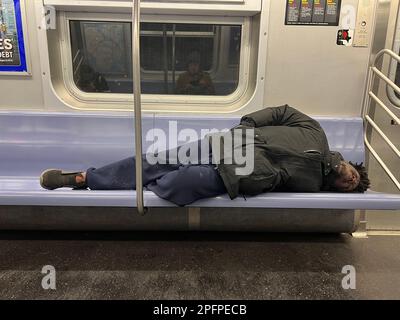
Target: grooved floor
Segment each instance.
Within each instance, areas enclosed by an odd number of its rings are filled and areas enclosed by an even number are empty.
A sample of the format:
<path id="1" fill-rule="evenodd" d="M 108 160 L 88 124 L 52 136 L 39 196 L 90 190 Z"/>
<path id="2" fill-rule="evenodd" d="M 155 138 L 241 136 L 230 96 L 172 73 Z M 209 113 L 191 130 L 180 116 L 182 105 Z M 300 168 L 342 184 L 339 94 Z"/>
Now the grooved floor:
<path id="1" fill-rule="evenodd" d="M 349 235 L 233 233 L 206 233 L 90 232 L 0 232 L 0 299 L 400 299 L 400 236 L 374 236 L 367 239 L 356 239 Z M 346 290 L 342 288 L 342 268 L 347 265 L 354 266 L 356 271 L 356 290 Z M 56 290 L 43 290 L 41 283 L 44 276 L 41 272 L 44 265 L 54 266 L 56 273 Z"/>

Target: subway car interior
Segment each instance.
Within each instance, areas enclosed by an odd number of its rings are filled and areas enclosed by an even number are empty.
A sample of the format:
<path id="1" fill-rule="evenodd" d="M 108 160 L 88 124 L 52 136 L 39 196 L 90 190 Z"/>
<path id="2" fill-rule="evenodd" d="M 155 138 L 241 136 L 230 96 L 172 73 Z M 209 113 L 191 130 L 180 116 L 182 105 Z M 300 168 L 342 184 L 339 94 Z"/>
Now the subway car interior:
<path id="1" fill-rule="evenodd" d="M 0 0 L 0 299 L 395 299 L 400 299 L 400 23 L 399 0 L 85 0 Z M 365 166 L 370 180 L 370 187 L 364 192 L 281 190 L 233 197 L 227 194 L 204 197 L 187 205 L 178 205 L 147 187 L 143 173 L 147 164 L 141 155 L 178 147 L 204 138 L 210 132 L 225 132 L 237 127 L 243 117 L 261 110 L 288 105 L 317 121 L 326 135 L 330 150 L 338 152 L 347 160 Z M 128 157 L 137 157 L 132 170 L 124 172 L 135 181 L 136 190 L 113 188 L 63 188 L 48 190 L 43 187 L 43 172 L 56 167 L 71 173 L 102 167 Z M 57 271 L 57 289 L 41 286 L 45 265 Z M 201 183 L 200 179 L 190 179 L 188 188 Z"/>

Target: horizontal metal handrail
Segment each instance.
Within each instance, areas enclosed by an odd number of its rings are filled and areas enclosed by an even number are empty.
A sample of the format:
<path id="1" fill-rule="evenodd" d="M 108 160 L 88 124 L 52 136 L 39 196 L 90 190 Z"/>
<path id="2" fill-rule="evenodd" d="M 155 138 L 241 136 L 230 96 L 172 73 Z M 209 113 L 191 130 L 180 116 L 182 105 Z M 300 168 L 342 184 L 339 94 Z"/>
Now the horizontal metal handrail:
<path id="1" fill-rule="evenodd" d="M 367 114 L 366 118 L 367 122 L 369 122 L 379 134 L 383 139 L 391 148 L 394 152 L 400 159 L 400 152 L 397 148 L 386 135 L 372 119 Z"/>
<path id="2" fill-rule="evenodd" d="M 369 94 L 372 99 L 382 108 L 386 111 L 393 120 L 399 125 L 400 125 L 400 118 L 399 118 L 383 103 L 374 93 L 370 92 Z"/>
<path id="3" fill-rule="evenodd" d="M 391 87 L 396 91 L 396 93 L 400 94 L 400 89 L 390 78 L 383 74 L 380 70 L 375 67 L 372 67 L 372 71 L 388 84 Z"/>
<path id="4" fill-rule="evenodd" d="M 215 32 L 203 32 L 199 31 L 197 32 L 189 31 L 191 32 L 185 31 L 176 31 L 175 34 L 177 37 L 206 37 L 210 38 L 215 36 Z M 141 36 L 149 36 L 162 37 L 164 36 L 164 32 L 162 31 L 141 31 Z M 171 37 L 174 35 L 174 31 L 166 31 L 165 34 L 166 36 Z"/>
<path id="5" fill-rule="evenodd" d="M 367 147 L 371 153 L 375 158 L 381 166 L 385 172 L 396 186 L 400 191 L 400 183 L 393 174 L 382 159 L 375 150 L 369 142 L 366 134 L 365 139 L 365 143 Z"/>
<path id="6" fill-rule="evenodd" d="M 378 53 L 375 57 L 373 64 L 373 66 L 376 66 L 376 64 L 379 60 L 380 58 L 386 54 L 390 55 L 391 57 L 399 62 L 400 62 L 400 56 L 391 50 L 387 49 L 384 49 L 379 52 Z"/>
<path id="7" fill-rule="evenodd" d="M 397 61 L 397 63 L 400 63 L 400 56 L 393 51 L 388 49 L 383 49 L 385 50 L 381 50 L 376 56 L 373 63 L 373 65 L 378 71 L 380 70 L 376 68 L 377 62 L 386 54 L 390 56 L 393 59 Z M 398 86 L 394 83 L 392 79 L 391 79 L 385 75 L 384 75 L 386 79 L 389 79 L 389 82 L 386 82 L 396 93 L 400 95 L 400 93 L 398 90 Z M 400 108 L 398 105 L 394 105 L 394 106 L 396 109 L 400 109 Z M 389 95 L 389 99 L 393 104 L 393 101 L 391 97 Z M 383 74 L 381 71 L 381 75 Z"/>
<path id="8" fill-rule="evenodd" d="M 394 91 L 400 94 L 400 88 L 388 77 L 380 70 L 377 67 L 377 63 L 381 57 L 382 57 L 386 54 L 390 56 L 394 59 L 400 62 L 400 56 L 388 49 L 384 49 L 377 54 L 371 67 L 368 79 L 368 85 L 367 87 L 368 97 L 365 101 L 365 105 L 363 113 L 365 120 L 365 129 L 364 138 L 365 144 L 370 152 L 375 158 L 389 177 L 400 191 L 400 182 L 394 175 L 383 160 L 372 146 L 372 145 L 368 138 L 368 133 L 367 129 L 368 125 L 371 125 L 381 137 L 389 146 L 400 160 L 400 151 L 369 115 L 372 100 L 393 119 L 396 123 L 400 125 L 400 118 L 395 115 L 377 95 L 373 92 L 371 87 L 374 83 L 374 77 L 377 76 L 387 84 L 394 89 Z"/>

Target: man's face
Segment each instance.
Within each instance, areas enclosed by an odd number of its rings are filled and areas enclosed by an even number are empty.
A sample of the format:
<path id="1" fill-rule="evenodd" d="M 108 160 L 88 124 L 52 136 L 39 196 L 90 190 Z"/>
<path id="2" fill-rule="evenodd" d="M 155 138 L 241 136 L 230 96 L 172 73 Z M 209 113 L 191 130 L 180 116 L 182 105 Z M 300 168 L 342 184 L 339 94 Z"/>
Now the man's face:
<path id="1" fill-rule="evenodd" d="M 335 181 L 335 187 L 339 190 L 343 192 L 352 192 L 357 187 L 360 182 L 360 176 L 357 170 L 351 165 L 348 162 L 342 161 L 339 168 L 338 172 L 338 176 Z"/>
<path id="2" fill-rule="evenodd" d="M 189 63 L 188 68 L 189 73 L 192 75 L 194 75 L 198 73 L 200 69 L 200 65 L 197 63 Z"/>

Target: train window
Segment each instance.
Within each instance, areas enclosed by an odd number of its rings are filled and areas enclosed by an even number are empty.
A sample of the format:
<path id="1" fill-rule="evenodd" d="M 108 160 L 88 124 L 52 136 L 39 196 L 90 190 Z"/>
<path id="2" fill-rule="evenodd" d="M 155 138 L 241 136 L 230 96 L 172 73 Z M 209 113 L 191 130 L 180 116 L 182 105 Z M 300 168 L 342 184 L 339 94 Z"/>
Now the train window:
<path id="1" fill-rule="evenodd" d="M 231 31 L 230 34 L 230 38 L 229 57 L 229 61 L 230 65 L 238 65 L 240 60 L 240 56 L 241 36 L 241 28 L 236 26 L 234 26 Z"/>
<path id="2" fill-rule="evenodd" d="M 216 56 L 214 53 L 214 48 L 217 43 L 217 37 L 218 29 L 222 26 L 208 25 L 163 24 L 147 23 L 142 23 L 141 30 L 141 65 L 143 69 L 156 71 L 173 70 L 180 72 L 186 71 L 187 61 L 194 57 L 193 54 L 197 56 L 204 71 L 210 72 L 217 61 Z"/>
<path id="3" fill-rule="evenodd" d="M 236 91 L 239 83 L 239 76 L 242 47 L 242 25 L 167 23 L 142 22 L 141 27 L 141 85 L 143 94 L 164 95 L 194 95 L 227 96 Z M 127 21 L 113 21 L 69 20 L 69 26 L 72 58 L 73 80 L 77 88 L 86 93 L 115 93 L 123 94 L 132 93 L 132 63 L 131 40 L 131 23 Z"/>
<path id="4" fill-rule="evenodd" d="M 121 22 L 101 22 L 79 21 L 71 21 L 70 25 L 71 35 L 71 45 L 73 61 L 72 63 L 73 67 L 74 81 L 78 88 L 85 92 L 109 92 L 110 88 L 107 80 L 114 78 L 132 78 L 130 70 L 131 63 L 129 61 L 131 54 L 130 41 L 130 24 Z"/>

